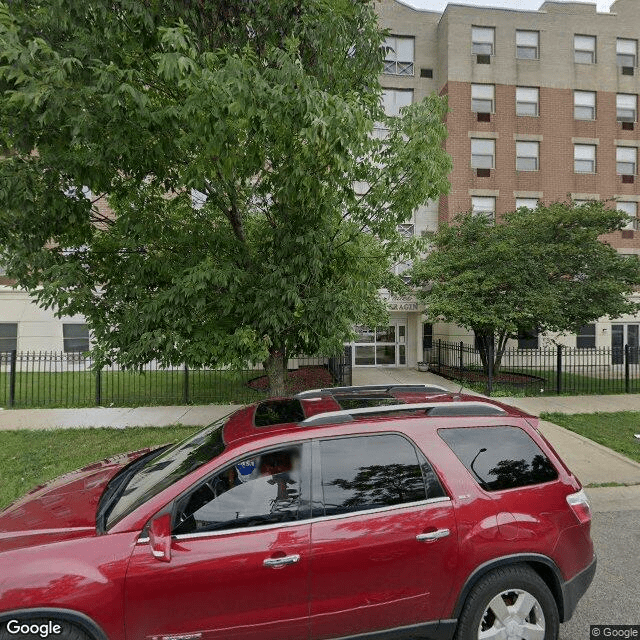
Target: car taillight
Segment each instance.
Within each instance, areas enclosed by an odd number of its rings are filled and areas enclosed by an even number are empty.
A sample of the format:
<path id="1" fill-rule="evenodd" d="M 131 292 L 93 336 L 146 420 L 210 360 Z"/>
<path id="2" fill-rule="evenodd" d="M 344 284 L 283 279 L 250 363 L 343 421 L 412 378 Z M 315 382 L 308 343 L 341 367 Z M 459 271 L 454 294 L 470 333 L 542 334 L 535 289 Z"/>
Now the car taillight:
<path id="1" fill-rule="evenodd" d="M 571 494 L 566 497 L 567 502 L 571 508 L 580 523 L 584 524 L 591 521 L 591 511 L 588 499 L 584 490 L 580 490 L 579 492 Z"/>

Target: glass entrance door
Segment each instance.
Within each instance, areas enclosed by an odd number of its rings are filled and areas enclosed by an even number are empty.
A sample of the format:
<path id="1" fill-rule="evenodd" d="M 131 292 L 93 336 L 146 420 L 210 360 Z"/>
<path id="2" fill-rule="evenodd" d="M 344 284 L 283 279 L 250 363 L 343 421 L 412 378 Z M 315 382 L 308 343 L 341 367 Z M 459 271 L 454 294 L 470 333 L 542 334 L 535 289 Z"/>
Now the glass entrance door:
<path id="1" fill-rule="evenodd" d="M 363 326 L 355 327 L 357 335 L 353 351 L 353 366 L 406 366 L 406 320 L 393 320 L 388 327 L 380 327 L 373 329 Z"/>
<path id="2" fill-rule="evenodd" d="M 613 324 L 611 333 L 612 343 L 612 364 L 624 364 L 625 345 L 629 345 L 629 364 L 637 364 L 640 360 L 640 324 Z"/>

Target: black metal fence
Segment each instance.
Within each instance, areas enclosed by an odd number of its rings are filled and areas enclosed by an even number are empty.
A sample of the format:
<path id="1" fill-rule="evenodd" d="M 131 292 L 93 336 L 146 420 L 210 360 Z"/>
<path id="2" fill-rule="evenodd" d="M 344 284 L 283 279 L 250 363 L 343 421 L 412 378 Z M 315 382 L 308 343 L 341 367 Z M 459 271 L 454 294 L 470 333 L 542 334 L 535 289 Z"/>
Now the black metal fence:
<path id="1" fill-rule="evenodd" d="M 621 348 L 572 348 L 560 345 L 537 349 L 506 349 L 499 364 L 495 369 L 490 365 L 493 360 L 493 352 L 486 358 L 487 366 L 483 365 L 480 351 L 472 345 L 436 340 L 425 355 L 431 371 L 485 392 L 520 393 L 527 395 L 571 395 L 594 394 L 640 393 L 640 347 L 626 345 Z"/>
<path id="2" fill-rule="evenodd" d="M 12 352 L 0 353 L 0 407 L 15 408 L 113 406 L 137 406 L 160 405 L 250 403 L 268 395 L 268 384 L 264 370 L 258 367 L 241 370 L 179 367 L 163 368 L 154 363 L 147 364 L 140 370 L 122 370 L 116 366 L 96 369 L 91 358 L 78 353 L 42 352 Z M 308 389 L 351 384 L 351 355 L 346 349 L 343 354 L 327 357 L 289 359 L 287 381 L 287 392 L 294 393 Z"/>

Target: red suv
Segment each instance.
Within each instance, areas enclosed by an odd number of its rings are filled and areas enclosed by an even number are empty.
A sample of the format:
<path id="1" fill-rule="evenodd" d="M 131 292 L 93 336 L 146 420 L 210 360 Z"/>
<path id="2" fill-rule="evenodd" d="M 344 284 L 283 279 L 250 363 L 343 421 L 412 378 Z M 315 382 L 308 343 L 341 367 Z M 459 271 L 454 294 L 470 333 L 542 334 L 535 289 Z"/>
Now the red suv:
<path id="1" fill-rule="evenodd" d="M 353 638 L 459 640 L 554 640 L 592 580 L 596 564 L 591 538 L 589 505 L 579 483 L 538 431 L 536 418 L 486 398 L 452 395 L 443 388 L 411 386 L 324 389 L 258 403 L 240 410 L 181 443 L 103 461 L 39 487 L 0 514 L 0 639 L 128 640 L 311 640 Z"/>

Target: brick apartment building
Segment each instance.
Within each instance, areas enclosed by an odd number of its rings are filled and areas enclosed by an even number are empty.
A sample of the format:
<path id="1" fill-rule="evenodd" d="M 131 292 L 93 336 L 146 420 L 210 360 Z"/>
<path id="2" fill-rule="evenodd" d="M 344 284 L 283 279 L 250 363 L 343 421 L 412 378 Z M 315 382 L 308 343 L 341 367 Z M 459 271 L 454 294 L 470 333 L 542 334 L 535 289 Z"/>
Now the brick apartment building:
<path id="1" fill-rule="evenodd" d="M 544 1 L 536 12 L 449 4 L 443 13 L 417 10 L 396 0 L 380 0 L 376 5 L 381 24 L 390 30 L 389 51 L 382 80 L 388 114 L 433 92 L 447 96 L 449 102 L 447 152 L 452 156 L 451 191 L 437 203 L 438 220 L 449 220 L 458 212 L 473 210 L 499 218 L 507 211 L 570 198 L 576 201 L 614 199 L 610 205 L 624 210 L 633 218 L 626 229 L 604 238 L 621 253 L 640 255 L 640 232 L 636 224 L 640 195 L 637 166 L 640 135 L 638 124 L 640 5 L 639 0 L 616 0 L 608 13 L 597 13 L 595 4 Z M 581 335 L 562 339 L 568 346 L 618 346 L 637 343 L 640 332 L 640 318 L 625 317 L 613 320 L 604 319 L 582 329 Z M 435 325 L 434 334 L 444 338 L 472 342 L 474 338 L 455 326 Z M 434 222 L 418 210 L 415 227 L 430 227 Z M 520 340 L 520 346 L 532 346 L 532 336 Z M 534 344 L 544 345 L 544 336 L 533 337 Z M 431 330 L 426 326 L 425 346 Z"/>
<path id="2" fill-rule="evenodd" d="M 536 12 L 450 5 L 442 13 L 415 9 L 396 0 L 379 0 L 376 5 L 381 24 L 390 30 L 389 49 L 382 79 L 385 107 L 389 115 L 433 92 L 449 97 L 447 152 L 453 157 L 450 194 L 420 207 L 401 229 L 407 236 L 437 229 L 438 223 L 462 211 L 476 210 L 499 218 L 506 211 L 569 198 L 580 200 L 616 198 L 614 205 L 636 218 L 640 201 L 637 166 L 640 137 L 638 125 L 640 0 L 616 0 L 608 13 L 597 13 L 595 4 L 544 2 Z M 424 324 L 421 305 L 413 298 L 387 300 L 391 325 L 374 331 L 362 326 L 353 349 L 354 366 L 411 366 L 426 357 L 432 336 L 472 342 L 474 338 L 456 326 Z M 0 279 L 0 348 L 11 346 L 26 350 L 62 350 L 89 341 L 81 318 L 56 319 L 48 312 L 37 309 L 23 292 L 13 290 Z M 626 317 L 613 320 L 603 319 L 582 329 L 581 335 L 561 339 L 569 346 L 619 346 L 640 341 L 640 318 Z M 632 220 L 626 229 L 605 239 L 621 252 L 640 255 L 640 231 Z M 544 346 L 544 335 L 513 342 L 516 347 Z"/>

